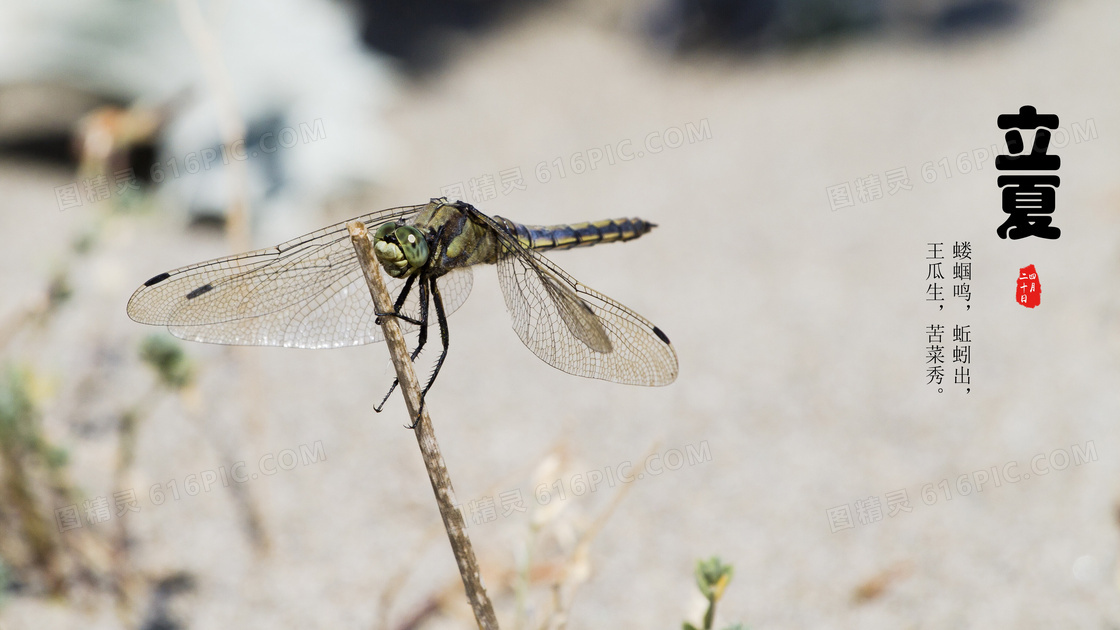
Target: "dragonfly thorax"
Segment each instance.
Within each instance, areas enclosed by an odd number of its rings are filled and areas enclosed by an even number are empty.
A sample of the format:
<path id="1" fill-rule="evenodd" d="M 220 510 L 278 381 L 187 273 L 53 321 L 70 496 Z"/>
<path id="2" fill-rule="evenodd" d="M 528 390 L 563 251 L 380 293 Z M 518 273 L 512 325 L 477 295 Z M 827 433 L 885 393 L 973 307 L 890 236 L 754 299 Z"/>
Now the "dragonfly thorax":
<path id="1" fill-rule="evenodd" d="M 426 263 L 429 257 L 429 247 L 424 234 L 414 226 L 400 225 L 390 221 L 379 227 L 374 236 L 374 248 L 375 256 L 389 275 L 393 277 L 406 277 L 417 273 Z"/>

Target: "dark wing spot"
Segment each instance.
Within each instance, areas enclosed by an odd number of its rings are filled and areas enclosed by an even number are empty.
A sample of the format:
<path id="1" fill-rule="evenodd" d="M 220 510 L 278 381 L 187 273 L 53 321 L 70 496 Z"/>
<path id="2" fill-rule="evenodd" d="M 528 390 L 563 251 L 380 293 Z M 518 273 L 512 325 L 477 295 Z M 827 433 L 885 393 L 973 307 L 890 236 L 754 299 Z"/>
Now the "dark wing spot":
<path id="1" fill-rule="evenodd" d="M 585 301 L 581 300 L 581 302 L 583 306 L 587 313 L 594 315 L 595 314 L 593 310 L 589 304 Z"/>
<path id="2" fill-rule="evenodd" d="M 165 272 L 153 277 L 145 282 L 143 286 L 151 286 L 169 278 L 171 274 Z"/>
<path id="3" fill-rule="evenodd" d="M 198 297 L 208 292 L 213 289 L 212 284 L 207 284 L 197 288 L 186 295 L 186 299 L 190 300 Z"/>
<path id="4" fill-rule="evenodd" d="M 670 344 L 670 341 L 663 331 L 659 327 L 654 326 L 653 331 L 658 338 L 668 345 Z"/>

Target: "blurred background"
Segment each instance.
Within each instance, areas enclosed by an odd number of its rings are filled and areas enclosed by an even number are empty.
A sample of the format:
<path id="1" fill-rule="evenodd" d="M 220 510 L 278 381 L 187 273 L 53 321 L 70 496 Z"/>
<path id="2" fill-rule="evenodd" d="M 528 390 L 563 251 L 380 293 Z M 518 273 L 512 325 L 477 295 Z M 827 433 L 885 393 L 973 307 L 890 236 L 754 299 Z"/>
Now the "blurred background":
<path id="1" fill-rule="evenodd" d="M 680 356 L 680 378 L 667 388 L 645 389 L 569 377 L 534 358 L 512 333 L 493 271 L 477 269 L 473 297 L 450 319 L 452 350 L 427 403 L 500 620 L 506 628 L 698 627 L 707 605 L 695 583 L 696 560 L 716 556 L 734 567 L 714 628 L 1120 628 L 1120 426 L 1118 108 L 1119 5 L 1108 0 L 734 0 L 337 2 L 324 0 L 6 0 L 0 17 L 0 629 L 107 628 L 460 628 L 473 622 L 401 401 L 372 412 L 393 377 L 383 345 L 323 351 L 195 345 L 128 320 L 124 307 L 135 288 L 159 272 L 287 239 L 380 208 L 451 196 L 530 225 L 637 216 L 660 225 L 637 242 L 551 254 L 569 273 L 658 323 Z M 1054 220 L 1060 239 L 1004 240 L 994 156 L 1006 150 L 996 117 L 1027 105 L 1061 117 L 1048 152 L 1062 157 Z M 1015 304 L 1019 269 L 1034 264 L 1043 293 L 1037 309 Z M 944 379 L 930 379 L 931 345 L 944 350 Z"/>

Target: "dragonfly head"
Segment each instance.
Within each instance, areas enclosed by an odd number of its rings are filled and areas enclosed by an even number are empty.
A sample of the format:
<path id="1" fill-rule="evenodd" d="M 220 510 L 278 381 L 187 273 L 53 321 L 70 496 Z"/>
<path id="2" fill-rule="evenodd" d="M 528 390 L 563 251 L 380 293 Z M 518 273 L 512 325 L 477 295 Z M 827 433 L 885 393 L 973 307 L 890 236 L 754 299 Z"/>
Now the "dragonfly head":
<path id="1" fill-rule="evenodd" d="M 406 277 L 419 271 L 427 261 L 429 256 L 429 249 L 427 241 L 422 232 L 413 226 L 399 225 L 394 222 L 389 222 L 380 226 L 374 236 L 374 251 L 378 260 L 391 277 Z"/>

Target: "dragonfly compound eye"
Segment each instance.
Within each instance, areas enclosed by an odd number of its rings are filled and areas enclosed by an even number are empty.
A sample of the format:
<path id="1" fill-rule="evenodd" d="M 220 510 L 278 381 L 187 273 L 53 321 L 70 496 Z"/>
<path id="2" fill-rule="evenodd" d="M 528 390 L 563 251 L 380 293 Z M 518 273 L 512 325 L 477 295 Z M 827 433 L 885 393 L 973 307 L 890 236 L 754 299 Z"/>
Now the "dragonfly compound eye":
<path id="1" fill-rule="evenodd" d="M 420 230 L 412 226 L 401 226 L 394 232 L 399 246 L 412 269 L 419 270 L 427 262 L 429 255 L 428 243 Z"/>
<path id="2" fill-rule="evenodd" d="M 394 232 L 399 226 L 394 222 L 390 221 L 385 223 L 378 227 L 376 231 L 373 239 L 375 243 L 382 241 L 390 234 Z"/>
<path id="3" fill-rule="evenodd" d="M 374 249 L 376 257 L 391 277 L 405 277 L 418 271 L 427 261 L 429 255 L 428 244 L 422 233 L 417 228 L 410 226 L 399 226 L 394 223 L 386 223 L 380 227 L 375 234 Z"/>

